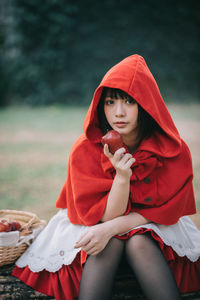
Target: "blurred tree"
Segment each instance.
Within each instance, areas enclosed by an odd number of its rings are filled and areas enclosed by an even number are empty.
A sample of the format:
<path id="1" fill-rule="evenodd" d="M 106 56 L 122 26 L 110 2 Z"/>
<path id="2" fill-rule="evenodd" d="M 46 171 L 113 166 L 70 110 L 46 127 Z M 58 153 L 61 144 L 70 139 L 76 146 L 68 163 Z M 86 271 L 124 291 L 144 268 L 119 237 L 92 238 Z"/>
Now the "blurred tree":
<path id="1" fill-rule="evenodd" d="M 15 74 L 15 83 L 13 87 L 16 94 L 27 102 L 34 105 L 58 102 L 62 103 L 70 87 L 70 80 L 66 85 L 66 80 L 63 75 L 70 68 L 69 53 L 70 46 L 69 41 L 73 24 L 73 16 L 76 12 L 76 7 L 68 1 L 67 6 L 64 1 L 47 0 L 49 1 L 29 0 L 16 0 L 15 15 L 17 25 L 17 29 L 20 33 L 20 40 L 18 45 L 20 52 L 18 58 L 15 62 L 14 68 Z"/>
<path id="2" fill-rule="evenodd" d="M 0 31 L 0 106 L 4 106 L 8 103 L 8 99 L 9 83 L 9 78 L 6 69 L 5 63 L 3 59 L 3 53 L 2 55 L 3 49 L 3 38 L 1 28 Z"/>
<path id="3" fill-rule="evenodd" d="M 7 67 L 8 72 L 11 77 L 9 89 L 10 94 L 15 101 L 32 105 L 58 103 L 88 104 L 96 87 L 105 73 L 111 66 L 127 56 L 136 53 L 143 55 L 158 83 L 165 100 L 189 101 L 194 98 L 200 101 L 199 88 L 199 54 L 200 50 L 199 31 L 200 20 L 199 16 L 200 2 L 193 0 L 162 1 L 154 0 L 139 1 L 127 0 L 103 0 L 99 1 L 87 0 L 49 0 L 45 1 L 35 0 L 2 0 L 8 8 L 8 2 L 11 10 L 6 14 L 12 17 L 12 21 L 4 29 L 7 38 L 5 42 L 7 51 L 6 55 Z"/>
<path id="4" fill-rule="evenodd" d="M 5 35 L 4 37 L 5 32 L 3 26 L 4 25 L 3 14 L 0 14 L 0 106 L 5 106 L 9 102 L 8 98 L 9 90 L 9 77 L 7 69 L 6 62 L 4 59 L 4 55 L 5 49 L 4 50 L 5 39 Z M 2 11 L 2 7 L 0 4 L 0 11 Z"/>
<path id="5" fill-rule="evenodd" d="M 120 0 L 98 1 L 87 0 L 79 3 L 79 22 L 74 35 L 74 42 L 72 43 L 73 55 L 83 67 L 77 69 L 77 78 L 87 86 L 86 79 L 95 87 L 97 83 L 108 68 L 120 60 L 129 55 L 136 53 L 143 55 L 151 69 L 161 89 L 162 93 L 166 99 L 189 100 L 194 98 L 200 100 L 199 87 L 199 64 L 200 42 L 199 37 L 200 20 L 199 15 L 200 7 L 200 3 L 196 1 L 161 1 L 154 0 L 144 1 Z M 87 69 L 87 76 L 84 74 Z"/>

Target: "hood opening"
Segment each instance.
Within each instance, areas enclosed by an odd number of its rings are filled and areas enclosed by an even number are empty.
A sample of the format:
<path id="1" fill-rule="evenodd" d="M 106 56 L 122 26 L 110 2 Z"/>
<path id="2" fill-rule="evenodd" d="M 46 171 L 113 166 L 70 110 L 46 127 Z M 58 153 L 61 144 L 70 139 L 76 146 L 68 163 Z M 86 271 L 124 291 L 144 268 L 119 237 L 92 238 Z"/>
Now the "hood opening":
<path id="1" fill-rule="evenodd" d="M 105 124 L 100 128 L 98 115 L 100 110 L 102 110 L 102 105 L 100 102 L 104 94 L 105 87 L 115 89 L 120 89 L 134 99 L 144 111 L 144 117 L 146 113 L 146 118 L 153 119 L 156 134 L 152 138 L 151 147 L 151 151 L 161 156 L 170 157 L 177 155 L 180 151 L 182 142 L 177 129 L 163 100 L 156 82 L 153 76 L 148 68 L 144 59 L 138 55 L 133 55 L 126 58 L 110 69 L 103 78 L 100 84 L 96 90 L 92 101 L 85 119 L 83 128 L 86 136 L 89 140 L 95 143 L 100 142 L 103 133 L 112 128 L 109 125 L 106 129 L 107 124 L 105 119 L 100 120 Z"/>

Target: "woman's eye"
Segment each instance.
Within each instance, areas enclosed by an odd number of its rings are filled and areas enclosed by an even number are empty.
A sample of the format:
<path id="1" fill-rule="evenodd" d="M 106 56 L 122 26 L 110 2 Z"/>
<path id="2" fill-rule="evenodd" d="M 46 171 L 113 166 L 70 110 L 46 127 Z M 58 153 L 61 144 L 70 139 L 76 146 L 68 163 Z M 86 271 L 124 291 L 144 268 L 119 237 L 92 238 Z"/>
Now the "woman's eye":
<path id="1" fill-rule="evenodd" d="M 127 98 L 126 103 L 131 104 L 132 104 L 136 103 L 134 99 L 128 99 Z"/>
<path id="2" fill-rule="evenodd" d="M 105 100 L 105 105 L 110 105 L 114 103 L 114 101 L 112 100 Z"/>

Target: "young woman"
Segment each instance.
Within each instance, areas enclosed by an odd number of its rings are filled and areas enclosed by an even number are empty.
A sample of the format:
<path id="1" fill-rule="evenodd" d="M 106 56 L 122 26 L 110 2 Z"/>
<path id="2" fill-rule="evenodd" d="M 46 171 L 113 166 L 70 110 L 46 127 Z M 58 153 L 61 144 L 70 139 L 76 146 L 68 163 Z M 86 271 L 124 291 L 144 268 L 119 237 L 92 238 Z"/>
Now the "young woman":
<path id="1" fill-rule="evenodd" d="M 80 300 L 110 299 L 115 275 L 121 259 L 125 255 L 142 288 L 147 299 L 165 299 L 173 300 L 180 299 L 180 293 L 200 290 L 200 234 L 188 216 L 196 212 L 192 183 L 193 174 L 189 149 L 180 136 L 163 101 L 156 83 L 143 58 L 137 54 L 123 60 L 108 71 L 95 93 L 84 123 L 84 133 L 74 144 L 69 158 L 67 178 L 56 204 L 60 210 L 34 242 L 18 261 L 13 274 L 34 288 L 57 299 L 74 299 L 78 296 Z M 102 146 L 101 137 L 111 129 L 118 131 L 123 139 L 124 146 L 112 154 L 108 145 Z"/>

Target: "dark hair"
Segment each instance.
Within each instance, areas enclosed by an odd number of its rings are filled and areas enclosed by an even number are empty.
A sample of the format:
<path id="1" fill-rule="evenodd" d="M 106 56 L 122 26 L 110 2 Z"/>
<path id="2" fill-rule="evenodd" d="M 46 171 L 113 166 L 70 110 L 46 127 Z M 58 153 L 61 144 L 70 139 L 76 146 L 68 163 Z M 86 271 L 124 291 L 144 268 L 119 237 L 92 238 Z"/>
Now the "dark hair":
<path id="1" fill-rule="evenodd" d="M 136 103 L 136 100 L 134 99 L 129 95 L 125 92 L 119 89 L 116 89 L 104 87 L 101 96 L 98 106 L 97 110 L 98 112 L 98 117 L 100 125 L 100 129 L 102 130 L 103 135 L 107 133 L 108 131 L 112 129 L 107 120 L 104 111 L 104 100 L 108 90 L 111 98 L 116 99 L 120 98 L 123 99 L 131 99 L 135 101 Z M 153 118 L 138 104 L 138 126 L 139 128 L 137 140 L 138 140 L 138 146 L 142 140 L 149 137 L 154 134 L 155 131 L 161 131 L 161 128 Z"/>

